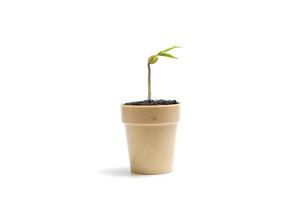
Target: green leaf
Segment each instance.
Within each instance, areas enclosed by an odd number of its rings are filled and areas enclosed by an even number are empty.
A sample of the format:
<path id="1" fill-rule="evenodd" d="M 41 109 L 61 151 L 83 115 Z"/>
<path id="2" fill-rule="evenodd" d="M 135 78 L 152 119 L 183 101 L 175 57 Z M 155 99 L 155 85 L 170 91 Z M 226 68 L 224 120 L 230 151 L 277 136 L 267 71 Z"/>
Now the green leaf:
<path id="1" fill-rule="evenodd" d="M 162 53 L 167 52 L 173 49 L 177 48 L 181 48 L 181 47 L 174 45 L 176 46 L 173 46 L 164 50 L 163 50 L 158 53 Z"/>
<path id="2" fill-rule="evenodd" d="M 168 57 L 171 58 L 176 59 L 178 58 L 170 54 L 163 52 L 161 52 L 157 55 L 160 56 Z"/>

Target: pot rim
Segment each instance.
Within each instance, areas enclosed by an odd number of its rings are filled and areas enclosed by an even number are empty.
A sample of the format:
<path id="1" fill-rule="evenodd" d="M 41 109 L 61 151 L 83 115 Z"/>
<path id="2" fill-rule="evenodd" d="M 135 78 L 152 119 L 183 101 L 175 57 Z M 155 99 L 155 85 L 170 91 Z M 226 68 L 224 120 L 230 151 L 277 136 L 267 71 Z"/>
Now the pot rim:
<path id="1" fill-rule="evenodd" d="M 164 124 L 177 123 L 179 120 L 180 104 L 160 105 L 127 105 L 121 104 L 122 120 L 125 124 L 157 124 Z"/>
<path id="2" fill-rule="evenodd" d="M 137 107 L 144 108 L 159 107 L 174 107 L 179 106 L 182 104 L 180 103 L 175 104 L 161 105 L 126 105 L 123 103 L 121 103 L 121 106 L 124 107 Z"/>

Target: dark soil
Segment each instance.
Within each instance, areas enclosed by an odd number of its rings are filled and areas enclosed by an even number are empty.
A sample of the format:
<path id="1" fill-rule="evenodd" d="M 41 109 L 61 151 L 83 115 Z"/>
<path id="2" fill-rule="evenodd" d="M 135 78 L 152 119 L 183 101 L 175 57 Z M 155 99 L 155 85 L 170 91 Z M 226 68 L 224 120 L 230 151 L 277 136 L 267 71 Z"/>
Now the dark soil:
<path id="1" fill-rule="evenodd" d="M 178 104 L 180 103 L 175 100 L 168 100 L 160 99 L 158 100 L 149 100 L 137 101 L 125 103 L 124 105 L 142 105 L 140 106 L 145 105 L 167 105 Z"/>

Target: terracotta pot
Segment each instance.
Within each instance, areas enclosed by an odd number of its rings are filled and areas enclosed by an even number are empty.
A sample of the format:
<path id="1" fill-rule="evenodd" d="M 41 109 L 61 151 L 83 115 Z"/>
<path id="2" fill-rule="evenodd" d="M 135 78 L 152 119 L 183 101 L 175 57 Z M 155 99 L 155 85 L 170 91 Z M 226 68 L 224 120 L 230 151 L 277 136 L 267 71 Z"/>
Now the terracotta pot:
<path id="1" fill-rule="evenodd" d="M 158 174 L 167 173 L 172 171 L 173 159 L 176 135 L 176 129 L 180 113 L 180 104 L 176 104 L 172 105 L 143 106 L 129 105 L 121 105 L 122 113 L 122 120 L 125 124 L 131 169 L 132 172 L 140 174 Z"/>

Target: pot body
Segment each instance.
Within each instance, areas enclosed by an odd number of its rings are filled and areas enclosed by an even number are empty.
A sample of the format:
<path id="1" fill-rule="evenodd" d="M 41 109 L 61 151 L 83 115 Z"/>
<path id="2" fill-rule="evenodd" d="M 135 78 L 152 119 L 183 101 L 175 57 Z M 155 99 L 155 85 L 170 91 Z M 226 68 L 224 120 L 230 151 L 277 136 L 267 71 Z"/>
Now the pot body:
<path id="1" fill-rule="evenodd" d="M 174 153 L 176 134 L 176 129 L 180 113 L 180 107 L 178 103 L 173 105 L 142 106 L 122 105 L 122 120 L 125 124 L 130 162 L 132 172 L 140 174 L 160 174 L 172 171 Z"/>

